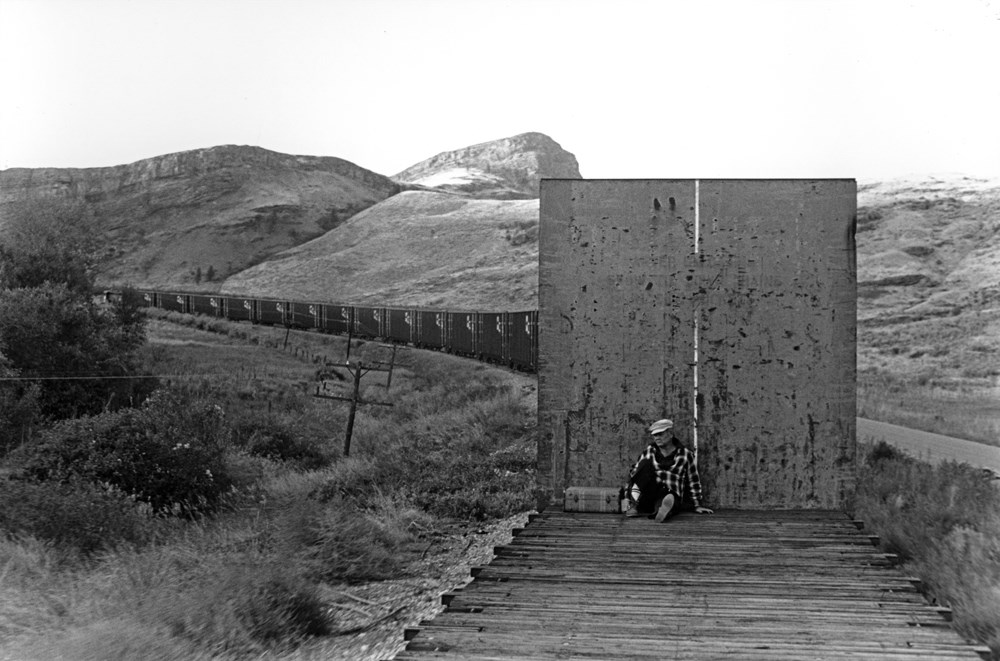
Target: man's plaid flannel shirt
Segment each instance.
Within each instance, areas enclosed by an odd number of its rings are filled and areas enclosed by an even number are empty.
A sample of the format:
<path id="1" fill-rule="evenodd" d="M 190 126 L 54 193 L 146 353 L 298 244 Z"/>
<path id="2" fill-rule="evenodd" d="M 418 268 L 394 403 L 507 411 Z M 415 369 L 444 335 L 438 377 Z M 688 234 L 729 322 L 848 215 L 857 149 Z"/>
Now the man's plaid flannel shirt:
<path id="1" fill-rule="evenodd" d="M 645 459 L 651 460 L 659 483 L 682 498 L 685 493 L 681 490 L 686 486 L 694 507 L 700 507 L 702 497 L 702 488 L 696 462 L 693 453 L 682 446 L 678 446 L 670 457 L 665 456 L 656 443 L 651 443 L 643 452 L 630 470 L 630 478 L 634 476 L 641 461 Z"/>

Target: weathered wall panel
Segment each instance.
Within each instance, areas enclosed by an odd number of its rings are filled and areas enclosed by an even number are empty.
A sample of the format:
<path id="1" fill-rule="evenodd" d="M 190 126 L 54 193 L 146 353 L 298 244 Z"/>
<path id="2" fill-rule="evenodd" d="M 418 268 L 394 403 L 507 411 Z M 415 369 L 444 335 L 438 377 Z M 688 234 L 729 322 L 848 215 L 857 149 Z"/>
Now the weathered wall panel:
<path id="1" fill-rule="evenodd" d="M 704 181 L 699 181 L 701 286 L 693 301 L 699 314 L 699 393 L 699 464 L 714 502 L 737 507 L 838 507 L 853 485 L 855 422 L 855 308 L 854 225 L 856 191 L 854 181 Z"/>
<path id="2" fill-rule="evenodd" d="M 623 470 L 644 445 L 643 428 L 650 420 L 670 414 L 683 434 L 689 433 L 691 418 L 691 365 L 693 357 L 693 310 L 686 303 L 693 278 L 694 187 L 692 181 L 605 181 L 549 180 L 542 183 L 540 232 L 539 343 L 540 483 L 549 496 L 560 497 L 565 486 L 615 486 L 621 482 Z"/>
<path id="3" fill-rule="evenodd" d="M 678 436 L 691 447 L 694 422 L 694 337 L 697 318 L 700 346 L 699 462 L 709 501 L 723 507 L 828 507 L 841 505 L 851 484 L 854 452 L 854 182 L 845 180 L 796 181 L 646 180 L 624 181 L 544 180 L 542 186 L 539 243 L 539 472 L 540 500 L 557 501 L 567 486 L 614 486 L 620 484 L 628 466 L 646 442 L 645 424 L 664 415 L 676 420 Z M 697 255 L 695 251 L 696 189 L 700 200 Z"/>

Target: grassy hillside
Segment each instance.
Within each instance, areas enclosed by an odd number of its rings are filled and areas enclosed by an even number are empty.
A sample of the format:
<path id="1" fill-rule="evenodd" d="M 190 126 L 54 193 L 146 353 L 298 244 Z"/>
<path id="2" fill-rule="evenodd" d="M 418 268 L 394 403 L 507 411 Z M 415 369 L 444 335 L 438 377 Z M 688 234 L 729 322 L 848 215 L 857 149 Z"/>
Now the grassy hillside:
<path id="1" fill-rule="evenodd" d="M 1000 182 L 968 179 L 933 179 L 916 182 L 887 182 L 859 187 L 858 258 L 858 335 L 859 411 L 862 416 L 953 435 L 1000 444 Z"/>
<path id="2" fill-rule="evenodd" d="M 509 530 L 533 504 L 534 405 L 518 375 L 435 352 L 400 351 L 390 390 L 382 373 L 369 373 L 363 381 L 365 399 L 393 402 L 393 407 L 362 407 L 357 416 L 350 458 L 341 456 L 348 405 L 312 397 L 319 361 L 343 359 L 346 339 L 293 332 L 286 348 L 284 330 L 167 314 L 182 326 L 153 321 L 146 362 L 184 406 L 172 423 L 165 454 L 183 456 L 206 439 L 182 436 L 177 421 L 196 408 L 214 411 L 211 435 L 222 451 L 221 463 L 213 466 L 214 479 L 227 478 L 233 487 L 214 510 L 192 519 L 152 515 L 147 506 L 77 483 L 60 486 L 0 480 L 0 659 L 99 661 L 206 659 L 385 659 L 403 647 L 402 629 L 434 614 L 441 594 L 467 581 L 470 565 L 490 560 L 493 545 L 509 541 Z M 376 343 L 357 343 L 351 360 L 369 363 L 387 357 Z M 0 464 L 0 476 L 21 469 L 17 458 Z M 89 426 L 107 432 L 111 423 L 107 416 Z M 134 457 L 118 449 L 124 470 Z M 46 525 L 55 513 L 65 526 Z M 331 377 L 332 392 L 343 385 Z"/>
<path id="3" fill-rule="evenodd" d="M 68 223 L 86 222 L 100 250 L 95 254 L 97 279 L 100 284 L 130 283 L 142 286 L 214 289 L 223 279 L 282 250 L 322 234 L 356 213 L 400 190 L 393 181 L 341 159 L 285 155 L 255 147 L 225 146 L 166 155 L 116 167 L 80 169 L 11 169 L 0 172 L 0 239 L 11 225 L 35 222 L 34 218 L 53 213 L 65 214 Z"/>
<path id="4" fill-rule="evenodd" d="M 221 289 L 226 292 L 358 303 L 375 303 L 461 309 L 525 309 L 537 306 L 537 244 L 538 200 L 494 200 L 472 199 L 442 192 L 405 191 L 355 216 L 339 228 L 228 279 Z"/>

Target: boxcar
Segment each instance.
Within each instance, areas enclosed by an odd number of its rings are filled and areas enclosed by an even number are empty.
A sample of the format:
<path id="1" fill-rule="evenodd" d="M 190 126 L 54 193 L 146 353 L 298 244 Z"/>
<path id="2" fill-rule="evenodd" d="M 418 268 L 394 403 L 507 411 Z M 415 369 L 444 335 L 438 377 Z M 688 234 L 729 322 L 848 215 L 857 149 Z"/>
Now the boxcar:
<path id="1" fill-rule="evenodd" d="M 474 357 L 477 353 L 477 332 L 478 312 L 448 312 L 449 328 L 448 333 L 450 350 L 454 353 Z"/>
<path id="2" fill-rule="evenodd" d="M 505 363 L 507 355 L 506 326 L 506 313 L 500 312 L 479 312 L 477 323 L 477 348 L 481 358 L 488 361 L 498 363 Z"/>
<path id="3" fill-rule="evenodd" d="M 158 300 L 159 296 L 158 292 L 146 290 L 139 290 L 140 298 L 140 305 L 144 307 L 158 307 Z"/>
<path id="4" fill-rule="evenodd" d="M 386 337 L 385 328 L 385 309 L 376 307 L 354 306 L 354 335 L 361 337 L 375 338 Z"/>
<path id="5" fill-rule="evenodd" d="M 353 321 L 353 307 L 336 304 L 323 304 L 320 312 L 322 317 L 321 329 L 329 333 L 344 334 L 349 334 L 351 330 Z"/>
<path id="6" fill-rule="evenodd" d="M 416 312 L 417 330 L 417 338 L 415 342 L 418 346 L 440 349 L 448 348 L 448 313 L 443 311 L 421 310 Z"/>
<path id="7" fill-rule="evenodd" d="M 286 323 L 291 326 L 298 328 L 321 328 L 321 305 L 317 303 L 289 302 L 287 310 Z"/>
<path id="8" fill-rule="evenodd" d="M 200 314 L 210 316 L 220 316 L 222 312 L 221 298 L 217 296 L 193 294 L 189 296 L 190 306 L 190 311 L 195 314 Z"/>
<path id="9" fill-rule="evenodd" d="M 415 343 L 416 339 L 416 324 L 417 310 L 398 308 L 386 308 L 386 336 L 393 341 L 403 343 Z"/>
<path id="10" fill-rule="evenodd" d="M 166 310 L 184 313 L 189 312 L 190 298 L 188 294 L 174 293 L 163 293 L 158 298 L 158 306 Z"/>
<path id="11" fill-rule="evenodd" d="M 286 302 L 272 299 L 260 299 L 258 302 L 258 315 L 256 321 L 261 324 L 270 325 L 281 326 L 285 324 L 287 304 Z"/>
<path id="12" fill-rule="evenodd" d="M 256 309 L 255 300 L 250 298 L 234 297 L 224 297 L 224 312 L 227 319 L 235 321 L 254 321 L 256 317 L 255 314 Z"/>
<path id="13" fill-rule="evenodd" d="M 508 356 L 511 365 L 521 370 L 532 370 L 536 369 L 537 351 L 537 310 L 507 312 L 508 318 L 507 330 Z"/>

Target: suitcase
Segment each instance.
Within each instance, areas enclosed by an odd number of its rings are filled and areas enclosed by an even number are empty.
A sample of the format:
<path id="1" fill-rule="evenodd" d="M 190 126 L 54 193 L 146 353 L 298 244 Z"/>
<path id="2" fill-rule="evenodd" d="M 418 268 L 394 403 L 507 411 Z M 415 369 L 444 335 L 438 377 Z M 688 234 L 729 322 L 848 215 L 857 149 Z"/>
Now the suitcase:
<path id="1" fill-rule="evenodd" d="M 616 513 L 620 512 L 620 489 L 613 487 L 569 487 L 565 491 L 564 511 L 573 512 L 603 512 Z"/>

